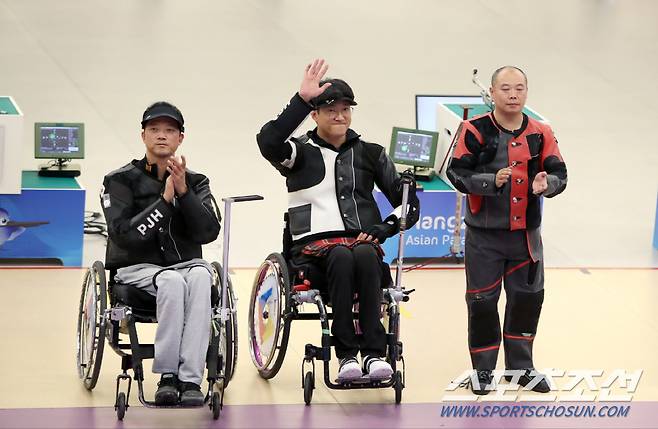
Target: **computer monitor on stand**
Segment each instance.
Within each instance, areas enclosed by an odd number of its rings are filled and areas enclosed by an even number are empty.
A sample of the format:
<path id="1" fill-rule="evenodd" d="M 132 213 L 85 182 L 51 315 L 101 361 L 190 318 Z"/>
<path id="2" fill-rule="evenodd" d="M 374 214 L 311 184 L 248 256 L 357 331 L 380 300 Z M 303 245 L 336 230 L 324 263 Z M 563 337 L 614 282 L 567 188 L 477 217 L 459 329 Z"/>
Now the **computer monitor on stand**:
<path id="1" fill-rule="evenodd" d="M 438 133 L 433 131 L 427 131 L 423 130 L 394 127 L 392 133 L 389 155 L 395 163 L 413 167 L 414 174 L 417 180 L 424 181 L 429 181 L 433 179 L 435 174 L 433 169 L 435 160 L 438 138 Z"/>
<path id="2" fill-rule="evenodd" d="M 69 164 L 72 159 L 84 159 L 84 124 L 80 123 L 35 123 L 35 158 L 40 159 L 50 159 L 51 161 L 45 164 L 41 164 L 38 173 L 41 176 L 56 177 L 75 177 L 80 175 L 80 167 L 76 164 Z"/>

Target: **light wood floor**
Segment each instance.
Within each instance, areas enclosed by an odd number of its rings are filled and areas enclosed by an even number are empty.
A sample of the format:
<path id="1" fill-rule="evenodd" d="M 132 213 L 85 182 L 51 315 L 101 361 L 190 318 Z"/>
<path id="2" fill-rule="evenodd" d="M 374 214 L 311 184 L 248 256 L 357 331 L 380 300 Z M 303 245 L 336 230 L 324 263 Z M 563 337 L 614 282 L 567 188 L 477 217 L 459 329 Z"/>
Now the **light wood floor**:
<path id="1" fill-rule="evenodd" d="M 546 297 L 535 348 L 537 368 L 584 369 L 602 369 L 607 374 L 616 369 L 644 371 L 633 400 L 658 400 L 658 364 L 655 359 L 658 348 L 658 318 L 655 307 L 658 297 L 658 271 L 647 269 L 609 270 L 548 269 L 546 273 Z M 115 376 L 120 372 L 120 361 L 111 349 L 106 348 L 98 387 L 91 394 L 84 389 L 77 377 L 75 365 L 75 335 L 82 269 L 1 269 L 0 273 L 1 331 L 0 367 L 3 371 L 3 388 L 0 392 L 0 408 L 94 406 L 108 406 L 114 403 Z M 404 275 L 406 288 L 417 288 L 411 300 L 403 306 L 403 337 L 405 348 L 407 385 L 403 395 L 403 402 L 439 402 L 445 394 L 447 385 L 470 366 L 466 346 L 466 310 L 464 302 L 464 272 L 460 269 L 447 270 L 419 270 Z M 282 370 L 273 380 L 265 381 L 259 378 L 249 358 L 246 320 L 249 293 L 254 270 L 240 269 L 232 277 L 239 297 L 240 347 L 236 376 L 227 390 L 226 404 L 269 404 L 302 403 L 300 368 L 304 343 L 319 343 L 319 326 L 317 322 L 293 322 L 291 340 Z M 350 391 L 330 391 L 318 378 L 313 403 L 373 403 L 393 401 L 393 389 Z M 146 382 L 147 394 L 152 394 L 157 378 L 148 369 Z M 460 389 L 456 393 L 469 393 Z"/>

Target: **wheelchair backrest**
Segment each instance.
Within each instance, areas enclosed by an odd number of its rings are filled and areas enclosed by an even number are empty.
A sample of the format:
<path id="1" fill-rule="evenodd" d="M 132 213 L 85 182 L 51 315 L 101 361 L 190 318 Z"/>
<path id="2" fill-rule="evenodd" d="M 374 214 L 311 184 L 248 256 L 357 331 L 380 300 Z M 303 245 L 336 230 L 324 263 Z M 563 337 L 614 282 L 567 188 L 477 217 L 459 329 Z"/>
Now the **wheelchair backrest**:
<path id="1" fill-rule="evenodd" d="M 289 216 L 288 212 L 285 212 L 283 217 L 284 221 L 284 227 L 282 241 L 282 254 L 285 260 L 288 261 L 291 259 L 292 237 L 290 230 L 289 221 Z"/>

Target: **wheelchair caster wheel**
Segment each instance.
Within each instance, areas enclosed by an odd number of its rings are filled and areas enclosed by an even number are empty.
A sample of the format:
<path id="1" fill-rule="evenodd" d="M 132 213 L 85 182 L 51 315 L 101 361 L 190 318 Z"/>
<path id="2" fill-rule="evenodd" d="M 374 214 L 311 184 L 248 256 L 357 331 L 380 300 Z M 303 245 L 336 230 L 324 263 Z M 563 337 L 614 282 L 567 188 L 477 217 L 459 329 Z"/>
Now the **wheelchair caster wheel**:
<path id="1" fill-rule="evenodd" d="M 211 407 L 213 419 L 216 420 L 219 418 L 221 410 L 220 399 L 220 395 L 217 391 L 212 394 L 211 401 Z"/>
<path id="2" fill-rule="evenodd" d="M 126 400 L 126 396 L 124 392 L 120 392 L 118 395 L 117 400 L 116 411 L 118 420 L 121 421 L 124 419 L 125 414 L 127 407 Z"/>
<path id="3" fill-rule="evenodd" d="M 395 392 L 395 401 L 396 405 L 401 403 L 402 395 L 402 391 L 404 387 L 402 379 L 402 375 L 401 371 L 397 371 L 394 375 L 394 381 L 393 385 Z"/>
<path id="4" fill-rule="evenodd" d="M 310 370 L 305 374 L 303 387 L 304 391 L 304 401 L 306 405 L 310 405 L 312 398 L 314 387 L 314 377 L 312 372 Z"/>

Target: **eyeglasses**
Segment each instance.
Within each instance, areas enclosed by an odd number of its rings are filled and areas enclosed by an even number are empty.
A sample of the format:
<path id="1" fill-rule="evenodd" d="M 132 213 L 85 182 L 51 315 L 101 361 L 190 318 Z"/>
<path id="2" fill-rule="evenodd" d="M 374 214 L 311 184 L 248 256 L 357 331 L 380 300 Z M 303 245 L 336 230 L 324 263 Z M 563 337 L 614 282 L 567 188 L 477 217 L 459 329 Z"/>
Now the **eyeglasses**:
<path id="1" fill-rule="evenodd" d="M 326 107 L 318 109 L 325 114 L 331 119 L 335 119 L 339 114 L 345 117 L 350 117 L 353 111 L 353 106 L 347 106 L 339 108 L 329 106 L 331 107 Z"/>

